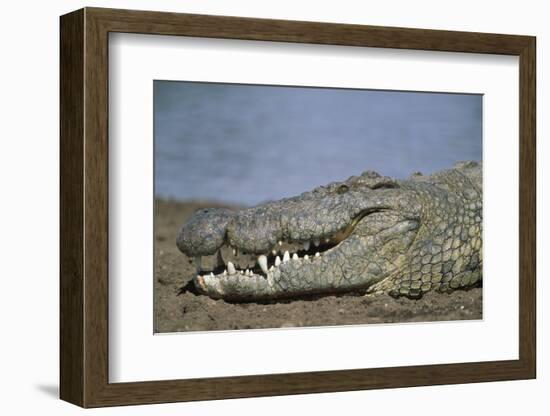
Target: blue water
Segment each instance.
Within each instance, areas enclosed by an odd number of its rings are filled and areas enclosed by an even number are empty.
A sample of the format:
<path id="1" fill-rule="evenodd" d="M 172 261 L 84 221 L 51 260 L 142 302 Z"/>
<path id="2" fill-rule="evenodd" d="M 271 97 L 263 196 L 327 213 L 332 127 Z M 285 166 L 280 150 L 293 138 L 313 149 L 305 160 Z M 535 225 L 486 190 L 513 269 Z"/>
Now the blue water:
<path id="1" fill-rule="evenodd" d="M 155 151 L 155 196 L 183 200 L 204 199 L 252 205 L 265 201 L 296 195 L 319 185 L 356 175 L 365 170 L 375 170 L 384 175 L 405 179 L 415 170 L 426 174 L 448 167 L 461 160 L 482 160 L 482 95 L 287 87 L 160 81 L 154 81 Z"/>

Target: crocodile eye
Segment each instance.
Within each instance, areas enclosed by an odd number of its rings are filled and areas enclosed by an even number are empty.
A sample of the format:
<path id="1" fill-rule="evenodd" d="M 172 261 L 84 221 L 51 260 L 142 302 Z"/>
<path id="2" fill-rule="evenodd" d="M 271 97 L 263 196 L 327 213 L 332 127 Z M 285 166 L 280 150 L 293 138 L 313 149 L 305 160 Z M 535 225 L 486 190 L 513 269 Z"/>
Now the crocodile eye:
<path id="1" fill-rule="evenodd" d="M 338 194 L 342 194 L 346 193 L 349 189 L 349 187 L 347 185 L 343 184 L 338 187 L 337 192 Z"/>

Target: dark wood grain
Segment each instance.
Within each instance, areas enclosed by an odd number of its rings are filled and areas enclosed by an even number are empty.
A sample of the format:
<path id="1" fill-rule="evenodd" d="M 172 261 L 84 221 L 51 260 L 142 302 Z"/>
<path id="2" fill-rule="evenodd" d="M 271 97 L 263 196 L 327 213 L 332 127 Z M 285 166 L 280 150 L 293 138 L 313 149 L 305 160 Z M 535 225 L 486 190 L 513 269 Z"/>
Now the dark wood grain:
<path id="1" fill-rule="evenodd" d="M 519 150 L 520 156 L 519 205 L 519 236 L 520 240 L 519 249 L 519 295 L 520 315 L 519 319 L 520 357 L 532 377 L 536 378 L 536 215 L 536 41 L 533 37 L 528 45 L 523 49 L 520 55 L 520 101 L 519 105 L 520 123 L 520 135 Z"/>
<path id="2" fill-rule="evenodd" d="M 84 271 L 85 275 L 84 284 L 86 297 L 84 307 L 85 318 L 84 327 L 86 337 L 84 357 L 87 371 L 85 375 L 85 407 L 97 401 L 108 380 L 108 193 L 108 32 L 101 27 L 101 22 L 85 9 L 86 21 L 85 43 L 86 47 L 84 54 L 86 62 L 84 70 L 85 84 L 85 107 L 84 156 L 85 161 L 84 184 L 85 188 L 84 205 L 85 216 L 84 221 L 85 242 Z"/>
<path id="3" fill-rule="evenodd" d="M 88 9 L 94 19 L 100 21 L 104 29 L 113 32 L 136 33 L 215 38 L 237 39 L 356 46 L 362 46 L 407 49 L 434 50 L 443 51 L 518 55 L 529 42 L 530 37 L 482 33 L 433 30 L 342 24 L 249 18 L 142 11 L 127 11 L 111 9 Z"/>
<path id="4" fill-rule="evenodd" d="M 524 36 L 351 25 L 121 10 L 88 8 L 63 16 L 61 22 L 61 397 L 69 402 L 88 407 L 326 392 L 522 379 L 536 377 L 535 291 L 535 48 L 535 38 Z M 117 32 L 354 46 L 515 55 L 520 57 L 520 266 L 519 275 L 520 329 L 519 360 L 332 371 L 129 383 L 109 383 L 108 376 L 108 41 L 108 32 Z"/>
<path id="5" fill-rule="evenodd" d="M 84 302 L 83 273 L 84 238 L 83 217 L 83 198 L 84 194 L 83 179 L 84 166 L 83 149 L 84 115 L 84 12 L 80 10 L 61 19 L 60 26 L 60 147 L 61 151 L 60 156 L 60 398 L 84 406 L 83 378 L 86 371 L 83 358 L 84 341 L 84 323 L 83 306 Z"/>

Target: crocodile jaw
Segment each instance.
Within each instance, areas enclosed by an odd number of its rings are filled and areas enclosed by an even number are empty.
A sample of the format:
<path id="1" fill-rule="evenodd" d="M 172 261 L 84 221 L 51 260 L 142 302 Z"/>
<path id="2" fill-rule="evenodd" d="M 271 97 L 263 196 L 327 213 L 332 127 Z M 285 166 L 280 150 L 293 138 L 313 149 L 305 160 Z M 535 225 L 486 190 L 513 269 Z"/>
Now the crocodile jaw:
<path id="1" fill-rule="evenodd" d="M 281 298 L 300 295 L 366 289 L 382 279 L 392 270 L 399 267 L 399 263 L 411 243 L 418 228 L 418 222 L 413 220 L 396 219 L 394 214 L 379 213 L 358 219 L 351 228 L 341 232 L 317 247 L 313 244 L 310 250 L 321 250 L 312 255 L 306 254 L 300 255 L 303 251 L 291 255 L 287 250 L 281 259 L 277 256 L 274 264 L 265 271 L 263 267 L 258 265 L 253 269 L 238 269 L 232 263 L 218 273 L 199 273 L 194 279 L 195 286 L 198 291 L 213 298 L 223 298 L 227 300 L 256 300 L 264 298 Z M 392 262 L 381 259 L 391 256 Z M 379 227 L 381 223 L 393 225 Z M 401 240 L 396 244 L 396 237 Z M 359 274 L 355 270 L 363 270 Z"/>

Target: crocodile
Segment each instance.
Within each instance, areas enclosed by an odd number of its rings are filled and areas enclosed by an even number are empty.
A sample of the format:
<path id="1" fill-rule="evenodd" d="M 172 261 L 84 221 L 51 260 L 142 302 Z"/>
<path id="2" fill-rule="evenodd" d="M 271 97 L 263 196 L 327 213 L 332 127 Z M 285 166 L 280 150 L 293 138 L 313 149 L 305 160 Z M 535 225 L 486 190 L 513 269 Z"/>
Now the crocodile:
<path id="1" fill-rule="evenodd" d="M 428 290 L 443 293 L 480 286 L 482 282 L 482 164 L 477 162 L 459 162 L 451 168 L 426 175 L 416 172 L 406 179 L 394 179 L 369 170 L 340 182 L 334 182 L 297 196 L 242 209 L 206 208 L 196 211 L 181 228 L 176 239 L 177 248 L 196 262 L 197 273 L 191 282 L 197 293 L 216 299 L 232 301 L 253 301 L 354 292 L 362 294 L 385 294 L 395 297 L 421 298 Z"/>

